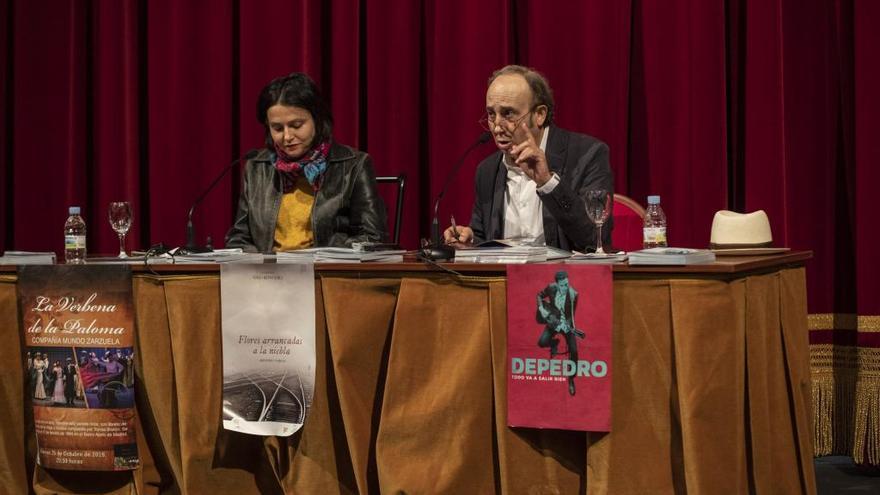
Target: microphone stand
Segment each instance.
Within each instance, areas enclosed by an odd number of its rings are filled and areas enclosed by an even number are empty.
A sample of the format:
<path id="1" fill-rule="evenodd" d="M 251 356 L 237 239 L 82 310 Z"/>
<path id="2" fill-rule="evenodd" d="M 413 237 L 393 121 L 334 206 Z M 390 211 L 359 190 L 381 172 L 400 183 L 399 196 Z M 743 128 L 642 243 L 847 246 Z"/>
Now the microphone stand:
<path id="1" fill-rule="evenodd" d="M 259 150 L 253 149 L 231 163 L 226 167 L 223 170 L 194 202 L 188 212 L 186 228 L 186 242 L 185 246 L 177 251 L 177 254 L 188 254 L 209 252 L 213 249 L 197 245 L 195 241 L 195 228 L 193 222 L 193 215 L 196 208 L 202 201 L 214 188 L 219 182 L 233 167 L 243 161 L 250 160 L 258 154 Z"/>
<path id="2" fill-rule="evenodd" d="M 439 215 L 439 205 L 453 179 L 457 174 L 460 168 L 469 154 L 480 145 L 488 142 L 491 138 L 491 133 L 485 130 L 474 143 L 464 152 L 448 175 L 444 184 L 434 203 L 434 212 L 431 227 L 431 245 L 421 249 L 420 256 L 423 258 L 435 261 L 439 261 L 453 259 L 455 251 L 453 247 L 445 244 L 440 232 Z"/>

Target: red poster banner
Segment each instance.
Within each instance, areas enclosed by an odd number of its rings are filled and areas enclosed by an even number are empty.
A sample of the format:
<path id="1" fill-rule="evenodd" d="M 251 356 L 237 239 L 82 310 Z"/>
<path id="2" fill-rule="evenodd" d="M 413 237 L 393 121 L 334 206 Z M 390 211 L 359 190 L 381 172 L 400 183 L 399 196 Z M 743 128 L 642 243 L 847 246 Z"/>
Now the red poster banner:
<path id="1" fill-rule="evenodd" d="M 18 293 L 26 351 L 25 361 L 27 382 L 26 398 L 31 402 L 39 452 L 38 463 L 45 468 L 76 470 L 127 470 L 136 468 L 139 462 L 134 425 L 134 316 L 131 287 L 131 272 L 127 266 L 109 266 L 36 265 L 19 267 Z"/>
<path id="2" fill-rule="evenodd" d="M 611 331 L 612 327 L 612 274 L 609 266 L 575 265 L 527 264 L 507 266 L 508 343 L 508 426 L 590 431 L 610 431 L 612 361 Z"/>

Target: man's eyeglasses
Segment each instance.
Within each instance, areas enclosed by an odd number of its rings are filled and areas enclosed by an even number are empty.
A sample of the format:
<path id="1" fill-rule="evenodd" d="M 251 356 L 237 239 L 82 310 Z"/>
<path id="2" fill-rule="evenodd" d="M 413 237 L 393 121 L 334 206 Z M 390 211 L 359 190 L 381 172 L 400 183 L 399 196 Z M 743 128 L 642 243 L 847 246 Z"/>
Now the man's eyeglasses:
<path id="1" fill-rule="evenodd" d="M 487 113 L 483 115 L 479 121 L 478 121 L 482 128 L 490 132 L 494 131 L 496 126 L 500 126 L 504 129 L 511 131 L 520 125 L 530 114 L 534 112 L 535 108 L 534 107 L 523 115 L 518 117 L 496 114 L 491 117 Z"/>

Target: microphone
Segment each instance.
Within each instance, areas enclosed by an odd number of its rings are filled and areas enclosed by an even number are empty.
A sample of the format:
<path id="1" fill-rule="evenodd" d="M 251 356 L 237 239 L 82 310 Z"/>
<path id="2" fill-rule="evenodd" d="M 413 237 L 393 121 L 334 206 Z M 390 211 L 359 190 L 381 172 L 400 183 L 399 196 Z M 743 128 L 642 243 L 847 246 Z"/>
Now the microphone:
<path id="1" fill-rule="evenodd" d="M 434 213 L 431 228 L 431 246 L 422 250 L 422 256 L 432 260 L 447 260 L 453 258 L 454 254 L 454 250 L 443 242 L 440 234 L 439 215 L 439 205 L 453 179 L 457 174 L 460 168 L 469 154 L 479 146 L 489 141 L 492 136 L 490 132 L 484 130 L 472 145 L 466 149 L 447 176 L 446 180 L 434 204 Z"/>
<path id="2" fill-rule="evenodd" d="M 260 149 L 252 149 L 239 158 L 235 160 L 223 169 L 222 171 L 214 180 L 194 202 L 188 212 L 186 228 L 186 246 L 182 249 L 178 250 L 178 253 L 185 254 L 209 252 L 208 248 L 196 245 L 195 238 L 195 229 L 193 223 L 193 214 L 196 208 L 202 201 L 214 188 L 225 175 L 236 165 L 243 161 L 247 161 L 253 158 L 259 153 Z"/>

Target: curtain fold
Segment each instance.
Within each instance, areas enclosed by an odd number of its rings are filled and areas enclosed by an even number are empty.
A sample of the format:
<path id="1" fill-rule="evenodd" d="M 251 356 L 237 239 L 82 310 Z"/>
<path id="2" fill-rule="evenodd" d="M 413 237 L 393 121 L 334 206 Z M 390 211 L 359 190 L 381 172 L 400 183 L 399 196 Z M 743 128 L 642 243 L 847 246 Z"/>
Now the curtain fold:
<path id="1" fill-rule="evenodd" d="M 405 277 L 401 282 L 387 367 L 387 377 L 375 445 L 380 493 L 491 493 L 495 491 L 493 414 L 493 387 L 490 332 L 486 331 L 489 314 L 485 287 L 464 287 L 449 281 L 435 281 Z M 431 301 L 445 301 L 432 305 Z"/>
<path id="2" fill-rule="evenodd" d="M 97 186 L 87 186 L 92 208 L 85 210 L 96 223 L 90 225 L 89 235 L 93 240 L 93 246 L 115 246 L 118 241 L 115 232 L 108 228 L 106 209 L 111 201 L 130 201 L 137 219 L 150 207 L 150 202 L 141 200 L 141 181 L 145 164 L 141 159 L 141 124 L 142 120 L 140 99 L 144 85 L 141 80 L 142 68 L 138 58 L 140 30 L 138 4 L 133 2 L 109 2 L 101 8 L 88 12 L 91 29 L 87 42 L 92 55 L 90 62 L 92 67 L 87 75 L 86 105 L 90 106 L 88 128 L 89 150 L 86 159 L 86 181 L 93 177 L 101 177 Z M 127 235 L 128 249 L 141 247 L 142 222 L 135 221 Z"/>
<path id="3" fill-rule="evenodd" d="M 359 280 L 325 277 L 321 281 L 336 388 L 339 396 L 340 413 L 344 419 L 344 432 L 357 486 L 357 493 L 378 493 L 378 474 L 375 468 L 376 456 L 374 445 L 380 424 L 380 414 L 386 385 L 387 361 L 392 335 L 392 320 L 396 308 L 401 279 L 377 279 Z M 351 311 L 351 307 L 368 307 L 374 309 L 367 314 Z"/>
<path id="4" fill-rule="evenodd" d="M 21 367 L 14 366 L 0 374 L 0 399 L 9 418 L 4 427 L 0 429 L 0 486 L 24 488 L 28 486 L 27 474 L 33 471 L 33 461 L 28 461 L 29 457 L 23 455 L 25 448 L 25 424 L 32 417 L 31 408 L 25 406 L 21 396 L 32 397 L 30 393 L 22 394 L 22 385 L 26 381 Z M 5 308 L 0 314 L 0 329 L 18 328 L 19 322 L 16 285 L 13 280 L 0 278 L 0 307 Z M 0 333 L 0 346 L 4 349 L 20 349 L 20 336 L 18 332 L 4 331 Z"/>
<path id="5" fill-rule="evenodd" d="M 743 301 L 748 290 L 745 286 L 753 277 L 745 281 L 726 283 L 698 281 L 671 281 L 669 287 L 672 311 L 671 318 L 674 375 L 677 391 L 677 406 L 680 413 L 682 461 L 685 465 L 683 482 L 689 493 L 711 493 L 714 486 L 724 486 L 732 493 L 748 493 L 747 475 L 749 469 L 745 450 L 737 447 L 748 436 L 746 432 L 745 409 L 746 370 L 752 366 L 746 355 L 746 328 L 744 317 L 749 305 Z M 711 446 L 705 445 L 704 438 L 714 438 Z M 699 307 L 693 307 L 692 301 L 701 301 Z M 732 426 L 718 428 L 719 423 Z M 779 419 L 790 417 L 786 412 Z"/>
<path id="6" fill-rule="evenodd" d="M 137 61 L 144 66 L 146 90 L 144 99 L 147 115 L 146 135 L 140 144 L 147 152 L 146 195 L 151 208 L 135 221 L 148 230 L 151 243 L 162 240 L 173 245 L 182 245 L 187 211 L 195 200 L 237 153 L 237 143 L 233 141 L 232 106 L 237 96 L 233 92 L 233 66 L 231 30 L 233 9 L 231 0 L 212 2 L 180 2 L 172 0 L 147 1 L 142 22 L 146 30 L 145 58 Z M 219 183 L 214 191 L 203 201 L 195 215 L 197 242 L 202 244 L 208 235 L 219 246 L 231 222 L 231 186 L 228 180 Z M 106 228 L 106 205 L 92 203 L 87 222 L 94 229 Z M 95 175 L 97 181 L 103 181 L 103 176 Z"/>

